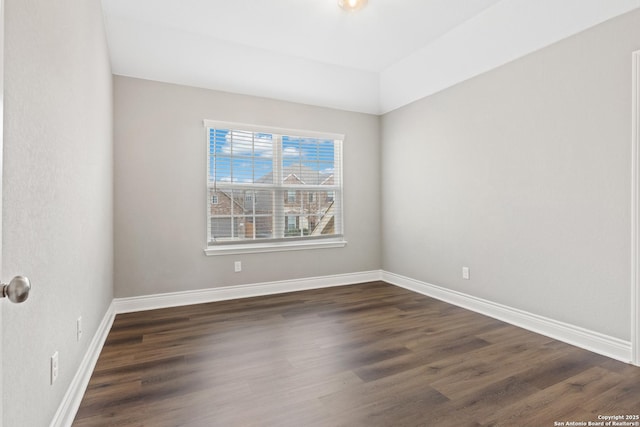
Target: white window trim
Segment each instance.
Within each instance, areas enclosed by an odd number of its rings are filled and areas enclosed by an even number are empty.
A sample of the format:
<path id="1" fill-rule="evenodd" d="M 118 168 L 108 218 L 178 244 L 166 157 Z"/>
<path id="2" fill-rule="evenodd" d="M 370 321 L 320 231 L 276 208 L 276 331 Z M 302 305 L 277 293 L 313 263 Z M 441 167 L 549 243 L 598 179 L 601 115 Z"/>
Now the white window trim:
<path id="1" fill-rule="evenodd" d="M 345 135 L 343 134 L 296 129 L 267 126 L 254 125 L 235 122 L 229 122 L 209 120 L 205 119 L 203 122 L 205 128 L 235 128 L 253 132 L 259 132 L 281 134 L 293 136 L 301 136 L 313 138 L 326 139 L 344 140 Z"/>
<path id="2" fill-rule="evenodd" d="M 205 243 L 204 253 L 208 256 L 245 254 L 252 253 L 259 253 L 278 252 L 319 249 L 343 248 L 348 244 L 342 234 L 333 238 L 328 238 L 308 241 L 304 240 L 299 240 L 222 245 L 218 246 L 208 246 L 208 239 Z M 314 138 L 340 140 L 344 145 L 345 135 L 343 134 L 266 126 L 246 124 L 235 122 L 225 122 L 205 119 L 203 122 L 205 130 L 212 128 L 237 128 L 249 131 L 310 137 Z M 344 184 L 343 177 L 339 176 L 342 183 L 339 202 L 342 208 L 341 228 L 343 233 L 345 228 L 344 221 L 344 206 L 343 202 Z M 321 190 L 326 190 L 327 186 L 319 186 Z M 340 166 L 340 175 L 344 174 Z M 339 161 L 343 162 L 342 154 Z M 309 189 L 308 185 L 302 188 Z M 207 156 L 209 155 L 207 146 Z"/>
<path id="3" fill-rule="evenodd" d="M 242 244 L 224 245 L 212 247 L 208 247 L 204 249 L 204 253 L 208 256 L 225 255 L 233 255 L 255 253 L 280 252 L 291 251 L 317 249 L 342 248 L 347 245 L 347 241 L 341 238 L 327 239 L 309 241 L 273 242 Z"/>

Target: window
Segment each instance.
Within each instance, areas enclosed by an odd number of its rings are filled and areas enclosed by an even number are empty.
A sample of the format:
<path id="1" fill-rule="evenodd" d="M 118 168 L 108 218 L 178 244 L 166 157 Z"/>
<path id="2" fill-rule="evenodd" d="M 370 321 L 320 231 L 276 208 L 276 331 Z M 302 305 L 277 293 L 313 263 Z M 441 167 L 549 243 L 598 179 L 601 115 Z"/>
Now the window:
<path id="1" fill-rule="evenodd" d="M 342 211 L 342 135 L 297 131 L 205 121 L 208 152 L 207 175 L 208 207 L 206 254 L 296 249 L 302 247 L 344 247 Z M 221 204 L 218 195 L 226 201 Z"/>
<path id="2" fill-rule="evenodd" d="M 329 202 L 333 202 L 334 198 L 334 192 L 328 192 L 326 195 L 326 200 Z"/>
<path id="3" fill-rule="evenodd" d="M 290 232 L 296 228 L 296 217 L 294 216 L 287 216 L 286 220 L 287 220 L 286 230 Z"/>

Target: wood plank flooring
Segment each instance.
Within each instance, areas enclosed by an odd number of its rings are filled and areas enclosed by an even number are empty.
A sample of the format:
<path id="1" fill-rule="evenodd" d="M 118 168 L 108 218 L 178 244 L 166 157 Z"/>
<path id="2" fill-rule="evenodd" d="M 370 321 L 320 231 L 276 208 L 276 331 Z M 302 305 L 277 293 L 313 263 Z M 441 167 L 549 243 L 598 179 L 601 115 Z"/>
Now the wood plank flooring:
<path id="1" fill-rule="evenodd" d="M 379 281 L 373 283 L 118 315 L 108 337 L 73 425 L 77 427 L 92 426 L 297 426 L 557 426 L 567 422 L 597 422 L 599 415 L 640 415 L 640 369 Z"/>

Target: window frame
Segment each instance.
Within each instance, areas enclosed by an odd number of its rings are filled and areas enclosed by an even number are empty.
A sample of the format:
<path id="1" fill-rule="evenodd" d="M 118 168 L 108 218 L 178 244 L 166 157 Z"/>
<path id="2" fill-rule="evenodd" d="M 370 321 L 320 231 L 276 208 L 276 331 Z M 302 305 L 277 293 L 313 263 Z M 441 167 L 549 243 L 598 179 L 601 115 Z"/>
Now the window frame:
<path id="1" fill-rule="evenodd" d="M 210 129 L 225 129 L 258 133 L 274 134 L 282 136 L 323 139 L 340 141 L 338 148 L 339 154 L 334 161 L 334 166 L 337 170 L 336 174 L 339 178 L 339 200 L 337 204 L 341 211 L 339 233 L 324 237 L 309 236 L 294 240 L 284 237 L 270 239 L 244 240 L 221 242 L 210 246 L 209 224 L 205 227 L 206 232 L 204 253 L 208 256 L 253 253 L 275 252 L 327 248 L 340 248 L 346 246 L 347 242 L 344 237 L 345 221 L 343 198 L 345 185 L 343 177 L 343 154 L 345 135 L 343 134 L 264 126 L 241 123 L 210 120 L 203 120 L 205 135 L 207 165 L 210 161 L 209 146 L 210 142 L 209 137 Z M 207 195 L 211 187 L 208 172 L 205 177 Z M 206 222 L 210 223 L 211 219 L 209 208 L 209 203 L 207 203 Z M 286 195 L 288 190 L 284 190 Z"/>

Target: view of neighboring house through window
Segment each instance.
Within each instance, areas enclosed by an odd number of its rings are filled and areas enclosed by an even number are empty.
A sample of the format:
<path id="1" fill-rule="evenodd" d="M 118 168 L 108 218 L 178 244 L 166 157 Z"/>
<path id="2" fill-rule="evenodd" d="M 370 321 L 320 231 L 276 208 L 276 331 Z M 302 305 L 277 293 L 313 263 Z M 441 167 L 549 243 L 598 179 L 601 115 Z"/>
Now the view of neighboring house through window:
<path id="1" fill-rule="evenodd" d="M 208 161 L 207 187 L 208 197 L 207 241 L 209 247 L 225 245 L 277 242 L 282 241 L 333 239 L 342 237 L 342 173 L 341 168 L 342 136 L 313 132 L 278 130 L 247 125 L 235 125 L 205 121 L 207 129 Z"/>

